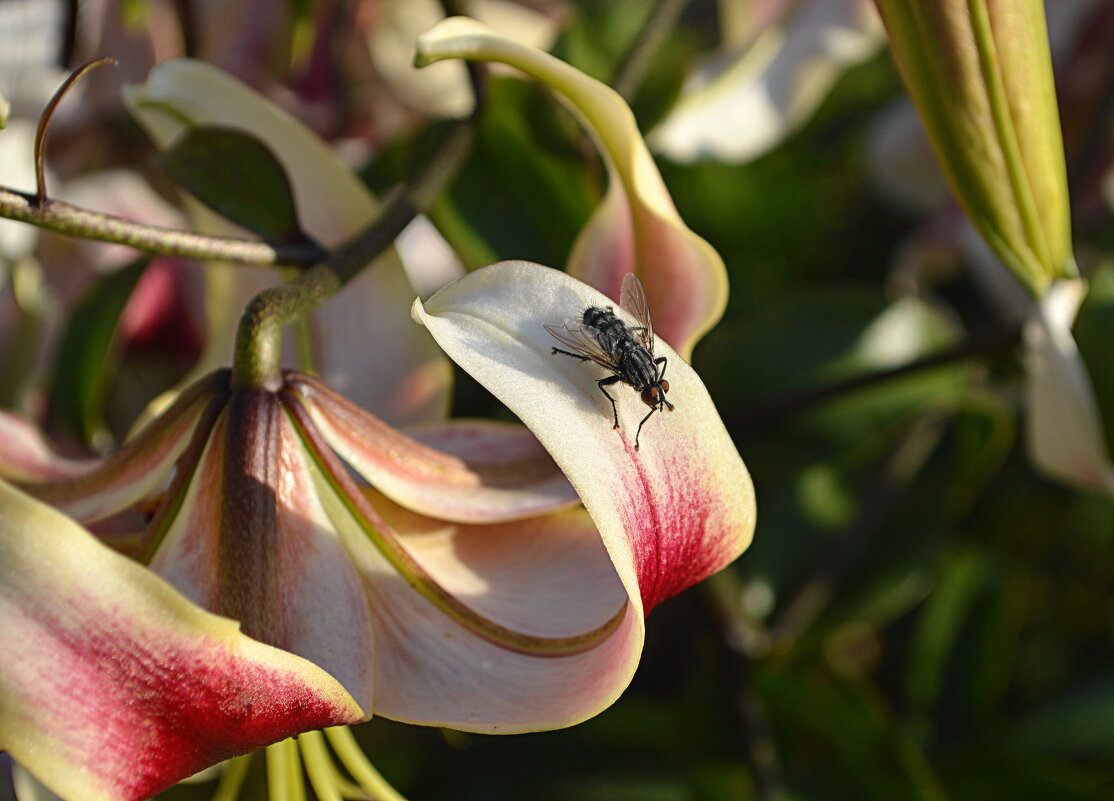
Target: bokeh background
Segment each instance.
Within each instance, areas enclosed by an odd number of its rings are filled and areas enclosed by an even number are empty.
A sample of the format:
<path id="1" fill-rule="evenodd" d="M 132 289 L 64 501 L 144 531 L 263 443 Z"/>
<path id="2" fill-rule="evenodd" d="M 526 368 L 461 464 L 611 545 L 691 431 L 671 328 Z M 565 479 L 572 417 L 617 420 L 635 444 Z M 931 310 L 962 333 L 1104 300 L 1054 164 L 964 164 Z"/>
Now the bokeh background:
<path id="1" fill-rule="evenodd" d="M 947 195 L 868 4 L 838 1 L 540 2 L 461 4 L 448 10 L 512 16 L 552 52 L 601 81 L 621 82 L 683 219 L 723 255 L 732 284 L 727 313 L 692 357 L 757 484 L 759 522 L 753 546 L 727 571 L 653 611 L 642 666 L 626 695 L 597 718 L 567 731 L 497 738 L 372 721 L 357 733 L 374 763 L 411 801 L 715 801 L 731 799 L 1029 801 L 1114 799 L 1114 497 L 1057 482 L 1035 470 L 1024 445 L 1024 361 L 1019 331 L 1029 308 Z M 264 2 L 0 0 L 0 89 L 13 104 L 13 125 L 0 134 L 0 152 L 28 124 L 68 70 L 90 57 L 114 56 L 120 66 L 91 73 L 53 122 L 47 160 L 62 197 L 153 222 L 183 225 L 178 194 L 119 100 L 119 88 L 168 56 L 192 54 L 229 69 L 332 140 L 372 189 L 382 195 L 417 170 L 452 114 L 467 114 L 473 96 L 461 73 L 430 89 L 407 70 L 413 37 L 447 9 L 408 0 L 268 0 Z M 135 268 L 125 252 L 19 232 L 3 224 L 0 401 L 40 418 L 69 451 L 105 448 L 121 438 L 148 401 L 187 372 L 203 346 L 191 265 L 158 260 Z M 560 267 L 606 184 L 606 172 L 584 130 L 542 86 L 492 70 L 477 113 L 474 151 L 428 217 L 465 268 L 514 257 Z M 1074 0 L 1049 11 L 1080 262 L 1094 289 L 1075 332 L 1105 413 L 1114 412 L 1114 280 L 1108 266 L 1114 235 L 1109 189 L 1114 141 L 1114 2 Z M 702 121 L 708 142 L 670 145 L 664 133 L 699 70 L 736 69 L 736 112 Z M 461 372 L 453 414 L 501 417 L 507 414 Z M 4 154 L 0 183 L 25 189 L 27 158 Z M 212 785 L 175 787 L 169 799 L 206 798 Z M 445 258 L 443 243 L 422 241 L 411 258 Z M 244 798 L 263 799 L 266 784 L 249 780 Z"/>

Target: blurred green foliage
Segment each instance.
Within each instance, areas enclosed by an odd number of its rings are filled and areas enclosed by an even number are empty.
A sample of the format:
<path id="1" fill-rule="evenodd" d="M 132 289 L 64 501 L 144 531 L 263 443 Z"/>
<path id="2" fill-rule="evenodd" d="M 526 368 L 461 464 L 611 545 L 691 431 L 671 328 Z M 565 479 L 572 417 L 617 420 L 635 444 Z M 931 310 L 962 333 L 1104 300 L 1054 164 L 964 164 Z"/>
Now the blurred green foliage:
<path id="1" fill-rule="evenodd" d="M 732 288 L 726 319 L 698 346 L 694 359 L 753 474 L 759 498 L 759 523 L 753 546 L 729 571 L 651 614 L 646 655 L 632 688 L 604 715 L 570 730 L 505 739 L 418 730 L 380 721 L 360 732 L 369 753 L 410 798 L 646 801 L 902 799 L 1108 799 L 1114 787 L 1114 503 L 1056 486 L 1034 473 L 1024 452 L 1018 413 L 1021 372 L 1015 327 L 975 289 L 958 260 L 925 297 L 898 297 L 889 286 L 895 263 L 917 221 L 879 198 L 865 179 L 866 137 L 884 106 L 901 98 L 900 81 L 885 53 L 846 75 L 809 125 L 766 156 L 746 165 L 658 163 L 684 220 L 718 249 L 728 265 Z M 499 78 L 480 122 L 480 145 L 435 221 L 461 252 L 562 264 L 605 179 L 591 144 L 566 113 L 536 86 Z M 554 50 L 589 73 L 607 81 L 636 26 L 621 4 L 588 4 Z M 664 70 L 650 72 L 633 106 L 645 131 L 657 117 L 663 99 L 698 34 L 690 30 L 668 45 Z M 1079 344 L 1114 376 L 1104 273 Z M 368 170 L 381 188 L 400 174 L 397 151 Z M 494 413 L 483 393 L 468 388 L 461 413 Z M 1099 378 L 1104 405 L 1114 396 Z M 925 369 L 901 369 L 924 358 Z"/>

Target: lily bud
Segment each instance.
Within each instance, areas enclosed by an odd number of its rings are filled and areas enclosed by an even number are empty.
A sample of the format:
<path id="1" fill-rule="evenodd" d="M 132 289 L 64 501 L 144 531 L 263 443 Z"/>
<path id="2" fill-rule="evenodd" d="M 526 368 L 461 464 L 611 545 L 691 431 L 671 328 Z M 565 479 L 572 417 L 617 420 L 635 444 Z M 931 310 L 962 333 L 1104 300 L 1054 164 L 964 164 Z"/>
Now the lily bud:
<path id="1" fill-rule="evenodd" d="M 943 0 L 927 3 L 911 0 L 876 0 L 888 32 L 892 52 L 957 199 L 996 254 L 1039 297 L 1054 279 L 1074 277 L 1076 270 L 1070 244 L 1070 222 L 1065 164 L 1043 8 L 1041 0 L 989 3 L 982 0 Z"/>

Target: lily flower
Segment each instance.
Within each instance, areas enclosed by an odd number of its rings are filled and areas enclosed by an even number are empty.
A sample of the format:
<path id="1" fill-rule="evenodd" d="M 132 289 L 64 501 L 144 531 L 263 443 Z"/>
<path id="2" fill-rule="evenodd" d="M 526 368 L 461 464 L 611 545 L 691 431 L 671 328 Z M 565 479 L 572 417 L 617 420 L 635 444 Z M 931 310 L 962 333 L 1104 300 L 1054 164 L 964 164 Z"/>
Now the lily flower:
<path id="1" fill-rule="evenodd" d="M 45 785 L 67 800 L 144 798 L 209 765 L 303 731 L 354 722 L 373 716 L 479 732 L 514 733 L 573 725 L 611 705 L 632 677 L 643 643 L 644 617 L 653 606 L 728 564 L 748 545 L 756 516 L 750 478 L 697 375 L 660 340 L 678 412 L 647 426 L 636 452 L 631 423 L 642 405 L 634 393 L 618 401 L 622 430 L 612 431 L 610 410 L 587 371 L 550 355 L 552 343 L 542 325 L 607 299 L 564 273 L 517 261 L 485 267 L 415 305 L 414 313 L 446 352 L 505 402 L 530 428 L 484 421 L 449 421 L 401 433 L 309 376 L 289 371 L 275 391 L 230 388 L 228 371 L 215 372 L 194 387 L 104 463 L 67 462 L 27 447 L 21 474 L 56 477 L 22 484 L 24 492 L 2 485 L 0 600 L 7 620 L 0 646 L 21 656 L 0 666 L 0 744 Z M 76 520 L 91 526 L 129 509 L 153 509 L 129 560 L 98 543 Z"/>

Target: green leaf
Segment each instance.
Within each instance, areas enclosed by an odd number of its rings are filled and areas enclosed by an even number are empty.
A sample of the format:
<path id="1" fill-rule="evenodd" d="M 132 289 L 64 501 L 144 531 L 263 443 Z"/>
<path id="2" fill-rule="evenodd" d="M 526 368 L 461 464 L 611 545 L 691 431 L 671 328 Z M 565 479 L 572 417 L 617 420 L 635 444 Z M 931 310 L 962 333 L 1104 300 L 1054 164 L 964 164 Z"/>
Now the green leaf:
<path id="1" fill-rule="evenodd" d="M 878 689 L 863 681 L 851 681 L 815 665 L 800 667 L 761 665 L 756 671 L 756 680 L 783 763 L 788 788 L 801 796 L 829 801 L 860 801 L 900 799 L 938 801 L 943 798 L 936 776 L 915 744 L 903 734 L 884 703 L 879 703 Z"/>
<path id="2" fill-rule="evenodd" d="M 1088 293 L 1082 305 L 1073 328 L 1073 334 L 1094 388 L 1095 396 L 1104 425 L 1107 447 L 1114 454 L 1114 354 L 1109 346 L 1114 339 L 1114 266 L 1108 262 L 1090 276 Z"/>
<path id="3" fill-rule="evenodd" d="M 907 694 L 914 709 L 927 717 L 941 697 L 945 675 L 963 625 L 971 611 L 972 606 L 985 592 L 992 565 L 984 554 L 973 549 L 966 549 L 953 555 L 942 568 L 935 588 L 924 606 L 912 644 L 906 677 Z"/>
<path id="4" fill-rule="evenodd" d="M 525 259 L 556 267 L 564 265 L 573 242 L 599 200 L 604 170 L 582 128 L 549 93 L 535 84 L 515 78 L 493 78 L 488 81 L 488 96 L 476 129 L 476 142 L 449 192 L 443 193 L 429 211 L 430 218 L 470 270 L 503 259 Z M 374 192 L 381 194 L 400 181 L 408 179 L 432 150 L 442 127 L 434 123 L 420 136 L 390 144 L 361 174 Z"/>
<path id="5" fill-rule="evenodd" d="M 969 749 L 962 764 L 952 767 L 944 778 L 950 801 L 1082 801 L 1107 801 L 1110 796 L 1109 772 L 1060 759 L 1041 755 L 1027 755 L 1023 760 L 1014 755 L 989 753 L 983 749 Z"/>
<path id="6" fill-rule="evenodd" d="M 158 156 L 160 163 L 171 176 L 202 202 L 233 222 L 272 241 L 289 242 L 309 239 L 299 227 L 293 192 L 285 169 L 268 147 L 252 136 L 241 131 L 214 126 L 196 126 L 190 128 L 168 149 Z"/>
<path id="7" fill-rule="evenodd" d="M 149 261 L 143 258 L 101 278 L 84 295 L 70 317 L 63 332 L 55 361 L 48 401 L 51 418 L 72 436 L 98 450 L 107 444 L 108 433 L 104 420 L 104 406 L 107 388 L 117 364 L 118 355 L 115 336 L 119 320 L 134 289 Z"/>
<path id="8" fill-rule="evenodd" d="M 1004 741 L 1006 747 L 1025 752 L 1050 753 L 1106 759 L 1114 758 L 1114 680 L 1106 679 L 1070 691 L 1049 701 L 1027 713 L 1014 725 Z"/>

